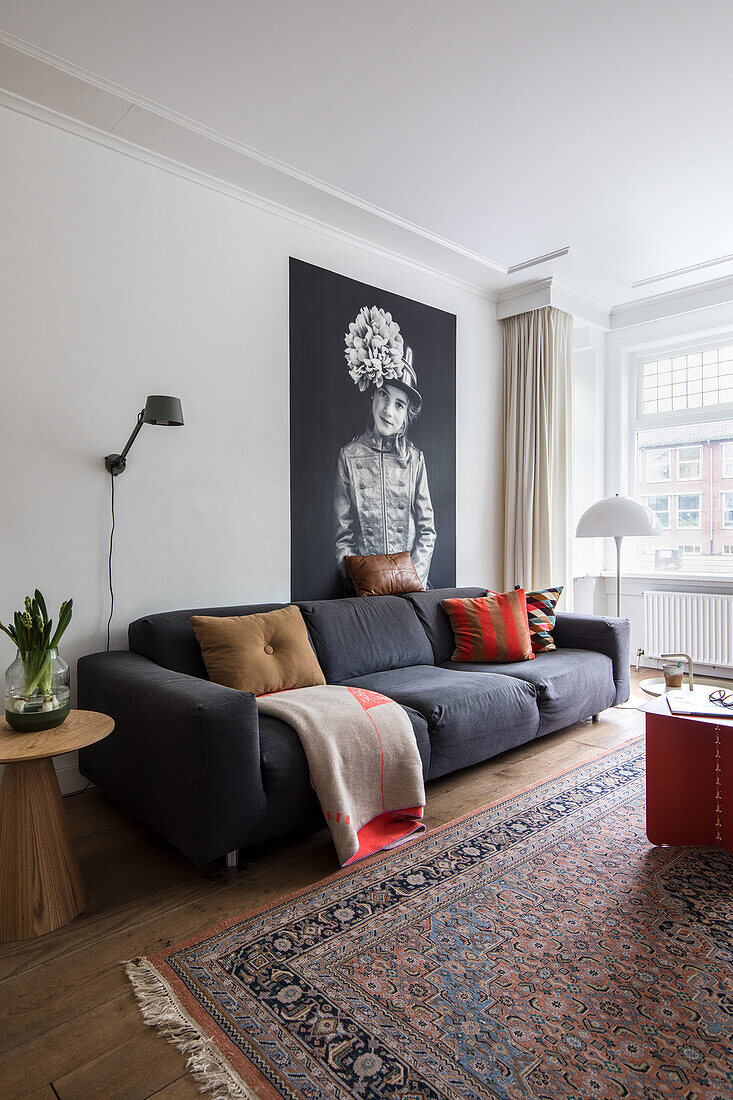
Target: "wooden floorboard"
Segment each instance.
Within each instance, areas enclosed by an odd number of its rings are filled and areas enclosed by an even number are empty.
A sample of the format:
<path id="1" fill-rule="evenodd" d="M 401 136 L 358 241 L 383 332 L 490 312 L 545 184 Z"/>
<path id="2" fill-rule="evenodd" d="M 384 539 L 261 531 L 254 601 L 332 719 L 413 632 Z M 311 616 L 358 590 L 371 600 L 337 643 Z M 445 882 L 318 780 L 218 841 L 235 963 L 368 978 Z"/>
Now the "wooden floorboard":
<path id="1" fill-rule="evenodd" d="M 287 837 L 262 845 L 235 873 L 218 866 L 203 872 L 95 790 L 91 789 L 64 801 L 87 889 L 88 907 L 70 926 L 24 944 L 0 945 L 0 1097 L 37 1097 L 41 1100 L 149 1100 L 192 1100 L 200 1095 L 197 1084 L 185 1070 L 185 1058 L 153 1029 L 144 1025 L 123 968 L 124 959 L 150 953 L 199 932 L 225 918 L 272 901 L 283 894 L 309 886 L 339 869 L 329 834 L 325 827 L 304 837 Z M 614 709 L 604 712 L 597 724 L 582 723 L 428 784 L 425 822 L 430 829 L 596 756 L 643 733 L 643 715 L 636 710 Z"/>

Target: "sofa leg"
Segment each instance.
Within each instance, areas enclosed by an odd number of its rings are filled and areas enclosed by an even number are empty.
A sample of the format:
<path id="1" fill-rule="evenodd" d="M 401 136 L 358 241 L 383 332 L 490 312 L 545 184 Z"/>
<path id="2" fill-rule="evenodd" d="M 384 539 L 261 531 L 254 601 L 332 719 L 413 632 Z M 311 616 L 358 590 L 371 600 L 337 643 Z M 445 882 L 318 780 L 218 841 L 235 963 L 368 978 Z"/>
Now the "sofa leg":
<path id="1" fill-rule="evenodd" d="M 597 713 L 592 716 L 592 721 L 595 725 L 596 724 L 600 721 L 599 720 L 600 715 Z"/>
<path id="2" fill-rule="evenodd" d="M 226 869 L 236 869 L 238 865 L 238 860 L 239 852 L 237 848 L 226 853 Z"/>

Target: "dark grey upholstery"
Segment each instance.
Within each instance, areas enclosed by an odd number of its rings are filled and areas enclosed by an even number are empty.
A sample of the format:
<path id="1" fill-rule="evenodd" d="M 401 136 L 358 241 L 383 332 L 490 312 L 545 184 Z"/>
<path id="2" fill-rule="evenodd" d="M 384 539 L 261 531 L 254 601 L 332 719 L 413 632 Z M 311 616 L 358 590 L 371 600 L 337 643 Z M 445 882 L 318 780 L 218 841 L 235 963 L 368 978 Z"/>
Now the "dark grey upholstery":
<path id="1" fill-rule="evenodd" d="M 298 603 L 307 624 L 311 640 L 328 683 L 337 683 L 351 676 L 364 675 L 378 670 L 433 663 L 432 649 L 412 608 L 398 596 L 378 596 Z"/>
<path id="2" fill-rule="evenodd" d="M 131 812 L 199 864 L 322 820 L 303 750 L 295 732 L 286 724 L 258 714 L 254 696 L 210 683 L 190 621 L 191 614 L 232 615 L 272 610 L 285 604 L 262 604 L 190 610 L 147 616 L 130 625 L 130 652 L 99 653 L 80 658 L 77 669 L 78 706 L 112 715 L 116 724 L 112 736 L 79 752 L 80 771 Z M 371 688 L 399 701 L 410 717 L 425 775 L 430 779 L 489 757 L 629 697 L 629 622 L 624 620 L 560 613 L 555 633 L 559 651 L 514 665 L 460 666 L 448 662 L 454 647 L 449 620 L 440 606 L 441 598 L 481 596 L 486 589 L 465 588 L 389 597 L 299 603 L 327 680 Z"/>
<path id="3" fill-rule="evenodd" d="M 433 653 L 434 664 L 440 664 L 449 660 L 456 647 L 451 622 L 441 603 L 442 599 L 454 598 L 467 599 L 486 595 L 487 590 L 480 588 L 444 588 L 415 593 L 408 593 L 401 597 L 411 604 L 429 639 Z"/>
<path id="4" fill-rule="evenodd" d="M 568 648 L 597 651 L 603 653 L 611 659 L 616 693 L 612 705 L 617 705 L 628 700 L 630 693 L 630 624 L 628 619 L 606 617 L 565 612 L 557 614 L 557 620 L 553 635 L 557 649 Z"/>
<path id="5" fill-rule="evenodd" d="M 601 653 L 584 650 L 557 650 L 539 654 L 533 660 L 499 664 L 493 663 L 487 664 L 446 662 L 443 668 L 471 673 L 491 673 L 518 678 L 535 686 L 540 717 L 539 736 L 543 735 L 585 719 L 614 704 L 616 689 L 613 678 L 613 666 L 610 658 Z"/>
<path id="6" fill-rule="evenodd" d="M 431 779 L 488 758 L 537 736 L 539 721 L 535 689 L 523 680 L 483 672 L 463 673 L 424 665 L 379 672 L 346 680 L 346 684 L 379 692 L 420 712 L 427 720 L 432 755 L 429 775 Z"/>
<path id="7" fill-rule="evenodd" d="M 202 615 L 225 617 L 265 612 L 288 606 L 284 604 L 259 604 L 212 608 L 194 609 L 162 613 L 146 616 L 132 622 L 128 629 L 129 649 L 163 667 L 205 679 L 209 678 L 191 622 L 191 615 Z"/>
<path id="8" fill-rule="evenodd" d="M 124 651 L 83 656 L 77 666 L 79 706 L 111 715 L 116 725 L 110 737 L 79 751 L 79 769 L 87 777 L 197 863 L 206 863 L 234 848 L 257 844 L 266 838 L 267 805 L 262 780 L 258 718 L 255 696 L 165 669 L 136 654 Z"/>

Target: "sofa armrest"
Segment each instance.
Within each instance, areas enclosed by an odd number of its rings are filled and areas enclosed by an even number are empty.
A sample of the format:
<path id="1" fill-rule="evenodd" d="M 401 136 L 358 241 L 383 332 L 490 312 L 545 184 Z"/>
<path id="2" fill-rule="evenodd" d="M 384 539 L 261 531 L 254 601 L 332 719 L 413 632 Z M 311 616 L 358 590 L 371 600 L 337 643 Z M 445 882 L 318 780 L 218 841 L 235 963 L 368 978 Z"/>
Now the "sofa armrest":
<path id="1" fill-rule="evenodd" d="M 233 849 L 259 843 L 265 838 L 267 809 L 261 774 L 258 716 L 255 696 L 164 668 L 127 650 L 83 656 L 77 664 L 78 706 L 110 715 L 116 723 L 111 736 L 78 752 L 80 771 L 138 818 L 199 864 L 206 863 Z"/>
<path id="2" fill-rule="evenodd" d="M 565 612 L 558 613 L 553 635 L 557 648 L 589 649 L 603 653 L 612 660 L 614 681 L 616 688 L 615 706 L 626 701 L 630 694 L 630 624 L 628 619 Z"/>

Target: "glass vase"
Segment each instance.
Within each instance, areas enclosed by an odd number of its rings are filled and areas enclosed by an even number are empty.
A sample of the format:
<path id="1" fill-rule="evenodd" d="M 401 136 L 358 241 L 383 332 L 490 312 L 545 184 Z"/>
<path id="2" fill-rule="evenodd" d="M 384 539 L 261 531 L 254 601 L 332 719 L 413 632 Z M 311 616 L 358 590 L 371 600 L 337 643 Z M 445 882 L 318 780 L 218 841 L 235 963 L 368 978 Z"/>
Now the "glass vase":
<path id="1" fill-rule="evenodd" d="M 57 649 L 18 651 L 14 661 L 7 669 L 5 675 L 5 715 L 8 725 L 17 732 L 35 732 L 51 729 L 62 724 L 68 715 L 70 707 L 69 666 L 59 655 Z"/>

